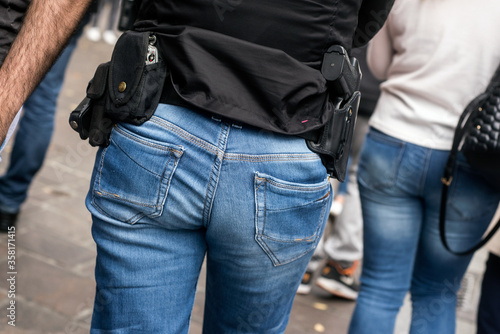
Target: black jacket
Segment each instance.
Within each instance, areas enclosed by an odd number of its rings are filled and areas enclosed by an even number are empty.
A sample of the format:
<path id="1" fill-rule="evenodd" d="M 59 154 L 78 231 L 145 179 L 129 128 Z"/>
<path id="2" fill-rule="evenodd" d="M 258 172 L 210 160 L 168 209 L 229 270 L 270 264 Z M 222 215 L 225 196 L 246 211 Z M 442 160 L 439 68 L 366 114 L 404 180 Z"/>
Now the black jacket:
<path id="1" fill-rule="evenodd" d="M 31 0 L 0 0 L 0 66 L 2 65 L 10 47 L 16 36 L 20 28 L 26 11 Z"/>
<path id="2" fill-rule="evenodd" d="M 159 49 L 169 68 L 171 86 L 184 105 L 230 118 L 268 130 L 295 135 L 317 129 L 324 125 L 333 112 L 326 81 L 319 71 L 324 52 L 332 45 L 338 44 L 349 50 L 354 46 L 362 46 L 382 27 L 394 0 L 162 0 L 142 0 L 134 30 L 158 32 Z M 174 101 L 165 101 L 178 104 Z"/>

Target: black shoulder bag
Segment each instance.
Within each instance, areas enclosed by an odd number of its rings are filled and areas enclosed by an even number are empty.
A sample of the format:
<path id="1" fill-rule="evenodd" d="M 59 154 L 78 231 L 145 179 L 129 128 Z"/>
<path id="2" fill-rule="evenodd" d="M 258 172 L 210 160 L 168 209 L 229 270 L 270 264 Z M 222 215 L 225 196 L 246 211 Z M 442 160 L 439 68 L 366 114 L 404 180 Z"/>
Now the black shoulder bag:
<path id="1" fill-rule="evenodd" d="M 481 172 L 492 186 L 500 192 L 500 66 L 499 66 L 485 92 L 476 97 L 465 109 L 459 120 L 455 133 L 452 147 L 442 179 L 443 185 L 440 213 L 440 237 L 445 248 L 456 255 L 469 255 L 486 244 L 500 227 L 500 219 L 485 237 L 477 244 L 468 250 L 459 252 L 451 250 L 446 240 L 445 231 L 445 224 L 448 189 L 451 183 L 457 155 L 459 151 L 463 153 L 468 163 L 474 168 Z"/>

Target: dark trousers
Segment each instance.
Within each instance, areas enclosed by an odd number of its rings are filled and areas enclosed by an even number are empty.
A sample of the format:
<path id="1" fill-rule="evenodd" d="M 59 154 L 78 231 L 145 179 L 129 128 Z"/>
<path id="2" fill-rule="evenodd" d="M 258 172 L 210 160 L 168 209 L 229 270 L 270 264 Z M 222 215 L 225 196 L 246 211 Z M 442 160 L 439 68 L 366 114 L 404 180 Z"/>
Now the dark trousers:
<path id="1" fill-rule="evenodd" d="M 500 333 L 500 257 L 490 253 L 488 258 L 487 265 L 482 284 L 481 295 L 479 306 L 477 324 L 477 334 L 496 334 Z"/>

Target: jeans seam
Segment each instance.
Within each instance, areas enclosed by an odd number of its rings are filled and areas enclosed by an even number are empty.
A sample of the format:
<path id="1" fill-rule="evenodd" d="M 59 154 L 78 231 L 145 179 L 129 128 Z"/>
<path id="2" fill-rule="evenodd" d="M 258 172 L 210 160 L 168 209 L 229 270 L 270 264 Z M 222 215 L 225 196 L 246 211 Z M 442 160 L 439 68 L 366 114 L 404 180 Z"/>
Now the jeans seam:
<path id="1" fill-rule="evenodd" d="M 148 205 L 140 202 L 135 202 L 121 198 L 119 195 L 105 191 L 101 189 L 101 182 L 102 172 L 104 161 L 105 156 L 107 152 L 108 148 L 106 148 L 103 152 L 100 163 L 98 183 L 98 189 L 94 191 L 99 195 L 109 197 L 118 198 L 124 202 L 130 203 L 144 207 L 153 208 L 157 208 L 158 204 L 152 205 Z M 159 177 L 163 180 L 163 175 L 159 175 L 155 173 L 151 173 Z M 174 151 L 178 151 L 174 149 L 167 149 L 163 150 L 171 152 Z M 172 157 L 172 156 L 170 155 L 166 165 L 167 167 Z M 118 131 L 121 133 L 126 136 L 126 133 L 123 133 L 123 131 Z M 143 166 L 138 166 L 140 167 L 146 170 Z M 128 137 L 132 140 L 135 138 Z M 161 189 L 161 181 L 159 185 Z M 158 203 L 158 198 L 156 202 Z M 163 174 L 166 171 L 164 170 Z M 156 148 L 156 144 L 154 147 Z"/>
<path id="2" fill-rule="evenodd" d="M 92 204 L 94 208 L 102 214 L 113 219 L 116 219 L 108 213 L 99 206 L 95 200 L 95 196 L 93 194 L 92 199 Z M 133 224 L 145 216 L 147 216 L 143 213 L 138 213 L 136 214 L 124 222 L 126 223 Z"/>
<path id="3" fill-rule="evenodd" d="M 255 162 L 278 161 L 290 161 L 299 160 L 304 161 L 309 160 L 313 161 L 315 160 L 319 160 L 319 157 L 315 154 L 306 153 L 302 154 L 276 154 L 256 155 L 252 155 L 232 153 L 226 153 L 223 159 L 230 161 L 240 161 Z"/>
<path id="4" fill-rule="evenodd" d="M 211 144 L 199 138 L 192 135 L 186 131 L 167 121 L 157 117 L 153 116 L 150 121 L 164 128 L 173 132 L 181 137 L 186 140 L 199 147 L 206 150 L 211 153 L 216 154 L 218 153 L 218 149 Z"/>
<path id="5" fill-rule="evenodd" d="M 263 209 L 260 209 L 258 202 L 256 205 L 255 240 L 269 257 L 275 267 L 289 263 L 294 261 L 311 251 L 311 249 L 308 249 L 300 253 L 289 259 L 282 261 L 279 258 L 267 244 L 264 240 L 268 240 L 285 244 L 293 244 L 312 243 L 317 241 L 319 237 L 318 234 L 323 225 L 326 209 L 326 203 L 328 203 L 328 197 L 331 193 L 331 189 L 328 190 L 327 194 L 320 199 L 315 201 L 316 202 L 324 201 L 321 209 L 321 213 L 315 230 L 313 234 L 303 238 L 292 240 L 283 240 L 274 238 L 264 234 L 266 223 L 266 215 L 264 214 L 259 218 L 259 212 L 265 212 L 267 207 L 266 198 L 267 192 L 265 188 L 271 180 L 256 175 L 255 178 L 256 184 L 254 192 L 257 203 L 258 193 L 260 192 L 261 199 L 263 202 Z M 332 188 L 329 182 L 324 186 L 319 186 L 309 189 L 317 191 L 326 187 Z M 305 188 L 299 187 L 292 187 L 295 190 L 302 190 Z M 261 226 L 259 226 L 259 220 L 261 221 Z M 264 189 L 259 188 L 264 185 Z"/>
<path id="6" fill-rule="evenodd" d="M 315 191 L 323 189 L 328 187 L 328 184 L 316 186 L 317 187 L 305 187 L 297 186 L 287 185 L 280 183 L 277 182 L 271 179 L 260 177 L 255 177 L 258 179 L 263 181 L 264 182 L 268 182 L 273 185 L 279 188 L 292 190 L 307 191 Z"/>
<path id="7" fill-rule="evenodd" d="M 312 161 L 320 159 L 318 155 L 313 153 L 293 154 L 276 154 L 254 155 L 231 153 L 224 153 L 224 160 L 233 161 L 264 162 L 262 161 L 281 161 L 304 160 L 310 160 Z M 218 148 L 211 144 L 190 134 L 184 130 L 169 122 L 158 117 L 153 116 L 150 121 L 173 132 L 197 146 L 202 148 L 213 154 L 218 154 Z"/>
<path id="8" fill-rule="evenodd" d="M 224 161 L 224 151 L 225 151 L 230 130 L 230 126 L 226 123 L 222 123 L 217 149 L 215 156 L 214 162 L 212 166 L 208 182 L 204 205 L 203 216 L 203 220 L 205 227 L 208 227 L 210 219 L 213 202 L 218 184 L 222 162 Z M 215 173 L 215 168 L 219 169 L 217 173 Z"/>
<path id="9" fill-rule="evenodd" d="M 182 152 L 174 148 L 166 146 L 159 145 L 137 137 L 118 127 L 116 127 L 115 130 L 125 136 L 131 140 L 135 141 L 144 145 L 147 146 L 164 151 L 168 151 L 171 152 L 173 151 L 182 154 Z"/>
<path id="10" fill-rule="evenodd" d="M 423 180 L 425 177 L 424 173 L 421 173 L 421 176 L 420 176 L 418 193 L 422 195 L 423 197 L 425 190 L 425 183 L 427 183 Z M 424 170 L 427 171 L 429 170 L 430 158 L 432 154 L 432 150 L 428 149 L 426 149 L 425 160 L 424 166 Z"/>

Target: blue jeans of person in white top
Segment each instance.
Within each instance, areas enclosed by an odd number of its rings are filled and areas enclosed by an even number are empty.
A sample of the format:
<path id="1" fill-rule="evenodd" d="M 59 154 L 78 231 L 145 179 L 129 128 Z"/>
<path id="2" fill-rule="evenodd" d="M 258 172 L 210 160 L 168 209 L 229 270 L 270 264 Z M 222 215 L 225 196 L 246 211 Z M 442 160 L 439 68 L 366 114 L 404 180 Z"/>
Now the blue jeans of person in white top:
<path id="1" fill-rule="evenodd" d="M 407 292 L 411 292 L 412 308 L 412 317 L 410 333 L 447 334 L 455 333 L 456 292 L 472 256 L 456 256 L 445 249 L 441 242 L 439 232 L 439 218 L 442 184 L 440 180 L 449 152 L 431 149 L 405 142 L 382 133 L 372 128 L 365 141 L 360 158 L 358 176 L 364 223 L 364 258 L 361 280 L 361 289 L 348 333 L 390 334 L 394 331 L 395 320 Z M 489 186 L 487 181 L 460 156 L 449 192 L 446 226 L 447 239 L 453 250 L 466 250 L 479 240 L 489 224 L 498 206 L 500 195 Z"/>
<path id="2" fill-rule="evenodd" d="M 96 280 L 97 286 L 91 333 L 187 333 L 201 265 L 206 260 L 206 286 L 204 320 L 204 333 L 283 333 L 287 324 L 295 293 L 324 228 L 331 203 L 332 191 L 325 169 L 318 156 L 308 149 L 303 139 L 268 132 L 204 115 L 181 107 L 160 104 L 153 117 L 141 126 L 120 123 L 112 130 L 110 146 L 98 151 L 87 204 L 93 219 L 92 233 L 97 246 Z"/>

